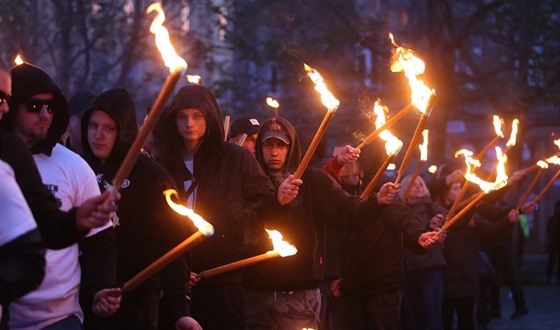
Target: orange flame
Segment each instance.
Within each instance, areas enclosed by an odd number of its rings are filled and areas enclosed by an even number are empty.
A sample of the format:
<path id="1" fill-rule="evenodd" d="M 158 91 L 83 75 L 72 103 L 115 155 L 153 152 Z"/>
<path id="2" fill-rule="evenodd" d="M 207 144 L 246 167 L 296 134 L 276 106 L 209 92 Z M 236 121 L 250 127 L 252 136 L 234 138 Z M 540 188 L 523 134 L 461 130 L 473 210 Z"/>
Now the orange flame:
<path id="1" fill-rule="evenodd" d="M 432 174 L 433 174 L 437 172 L 438 167 L 435 165 L 431 165 L 430 167 L 429 165 L 428 172 Z"/>
<path id="2" fill-rule="evenodd" d="M 14 61 L 16 65 L 20 65 L 24 63 L 24 62 L 20 54 L 18 54 L 14 60 Z"/>
<path id="3" fill-rule="evenodd" d="M 379 137 L 385 141 L 386 141 L 385 147 L 387 155 L 395 155 L 399 152 L 403 145 L 403 143 L 398 138 L 391 134 L 389 130 L 385 130 L 379 134 Z M 386 121 L 385 116 L 385 112 L 387 112 L 387 108 L 381 105 L 379 100 L 375 102 L 374 108 L 374 112 L 376 116 L 375 124 L 377 129 L 378 129 L 384 125 Z"/>
<path id="4" fill-rule="evenodd" d="M 557 155 L 551 157 L 547 159 L 546 158 L 546 162 L 551 163 L 549 164 L 560 165 L 560 159 Z"/>
<path id="5" fill-rule="evenodd" d="M 201 83 L 201 76 L 199 75 L 186 75 L 187 80 L 188 82 L 193 84 L 200 85 Z"/>
<path id="6" fill-rule="evenodd" d="M 494 182 L 485 181 L 478 177 L 476 175 L 474 172 L 476 168 L 480 167 L 480 161 L 472 158 L 473 152 L 465 149 L 456 152 L 455 157 L 462 155 L 465 157 L 465 162 L 467 166 L 467 170 L 464 176 L 466 180 L 478 184 L 482 190 L 486 193 L 499 189 L 507 185 L 508 176 L 505 172 L 505 164 L 507 160 L 507 156 L 502 153 L 501 147 L 495 147 L 496 153 L 498 161 L 496 178 Z"/>
<path id="7" fill-rule="evenodd" d="M 554 140 L 554 144 L 558 146 L 560 149 L 560 138 L 556 140 Z"/>
<path id="8" fill-rule="evenodd" d="M 276 100 L 270 97 L 267 97 L 266 100 L 267 105 L 273 108 L 278 108 L 279 106 L 279 102 Z"/>
<path id="9" fill-rule="evenodd" d="M 325 107 L 327 107 L 328 111 L 334 112 L 338 107 L 340 103 L 338 99 L 336 99 L 328 89 L 321 75 L 314 69 L 304 63 L 305 70 L 315 85 L 315 90 L 320 93 L 322 102 Z"/>
<path id="10" fill-rule="evenodd" d="M 424 73 L 425 69 L 425 65 L 424 61 L 417 57 L 411 49 L 406 49 L 397 45 L 391 32 L 389 37 L 393 46 L 396 48 L 393 53 L 390 70 L 393 72 L 403 72 L 408 79 L 411 90 L 411 101 L 421 113 L 425 113 L 427 110 L 428 104 L 431 94 L 436 93 L 422 82 L 424 81 L 418 79 L 418 76 Z"/>
<path id="11" fill-rule="evenodd" d="M 283 236 L 279 231 L 275 230 L 271 230 L 265 229 L 269 236 L 272 241 L 274 249 L 266 253 L 278 253 L 282 257 L 290 256 L 296 254 L 297 250 L 294 246 L 283 240 Z"/>
<path id="12" fill-rule="evenodd" d="M 419 145 L 419 150 L 420 148 L 421 155 L 420 159 L 425 162 L 427 160 L 428 150 L 428 137 L 429 131 L 430 130 L 426 129 L 422 131 L 423 137 L 423 143 Z"/>
<path id="13" fill-rule="evenodd" d="M 166 189 L 163 193 L 169 206 L 176 212 L 181 215 L 186 216 L 190 219 L 200 232 L 206 236 L 212 236 L 214 233 L 214 229 L 212 225 L 203 219 L 200 215 L 196 214 L 193 210 L 179 204 L 177 204 L 171 200 L 171 195 L 178 196 L 177 192 L 173 189 Z"/>
<path id="14" fill-rule="evenodd" d="M 512 122 L 512 128 L 510 138 L 506 144 L 507 147 L 512 147 L 516 145 L 516 136 L 518 132 L 519 119 L 514 119 Z"/>
<path id="15" fill-rule="evenodd" d="M 548 163 L 544 161 L 540 160 L 537 163 L 537 165 L 543 169 L 547 169 L 548 167 Z"/>
<path id="16" fill-rule="evenodd" d="M 493 123 L 495 130 L 497 136 L 504 137 L 504 135 L 501 129 L 502 125 L 503 125 L 503 121 L 499 116 L 495 115 L 493 117 Z"/>
<path id="17" fill-rule="evenodd" d="M 185 60 L 180 57 L 176 52 L 170 40 L 168 30 L 162 25 L 165 20 L 165 15 L 160 3 L 157 2 L 150 5 L 146 11 L 146 15 L 156 10 L 157 14 L 150 26 L 150 32 L 155 35 L 156 45 L 161 54 L 165 64 L 170 69 L 170 73 L 176 70 L 182 70 L 187 68 L 187 64 Z"/>

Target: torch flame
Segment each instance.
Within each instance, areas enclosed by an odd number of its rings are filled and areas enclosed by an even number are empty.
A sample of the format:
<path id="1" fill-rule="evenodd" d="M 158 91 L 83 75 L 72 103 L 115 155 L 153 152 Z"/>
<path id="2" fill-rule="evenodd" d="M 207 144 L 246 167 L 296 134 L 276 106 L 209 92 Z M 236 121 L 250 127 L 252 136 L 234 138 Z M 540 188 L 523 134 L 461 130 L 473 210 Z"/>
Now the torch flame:
<path id="1" fill-rule="evenodd" d="M 504 135 L 501 129 L 501 127 L 503 123 L 503 121 L 499 116 L 495 115 L 493 117 L 493 123 L 496 133 L 497 136 L 504 137 Z"/>
<path id="2" fill-rule="evenodd" d="M 334 112 L 338 107 L 340 103 L 338 99 L 336 99 L 328 89 L 321 75 L 314 69 L 304 63 L 305 70 L 315 85 L 315 90 L 320 93 L 322 102 L 325 107 L 327 107 L 328 111 Z"/>
<path id="3" fill-rule="evenodd" d="M 389 33 L 389 37 L 393 46 L 395 47 L 391 62 L 391 72 L 403 72 L 408 79 L 411 90 L 411 101 L 421 113 L 425 113 L 428 109 L 428 104 L 431 94 L 435 93 L 434 91 L 424 84 L 422 80 L 419 80 L 417 76 L 423 74 L 425 70 L 425 65 L 424 61 L 417 57 L 411 49 L 406 49 L 397 45 L 391 32 Z"/>
<path id="4" fill-rule="evenodd" d="M 278 253 L 282 257 L 290 256 L 297 253 L 297 249 L 292 245 L 287 242 L 282 240 L 283 238 L 282 234 L 276 230 L 271 230 L 265 229 L 269 235 L 269 236 L 272 241 L 274 249 L 266 253 Z"/>
<path id="5" fill-rule="evenodd" d="M 551 164 L 560 165 L 560 159 L 559 157 L 555 155 L 556 156 L 551 157 L 547 159 L 546 158 L 546 162 L 550 163 Z"/>
<path id="6" fill-rule="evenodd" d="M 558 146 L 560 149 L 560 138 L 556 140 L 554 140 L 554 144 Z"/>
<path id="7" fill-rule="evenodd" d="M 537 165 L 541 167 L 543 169 L 547 169 L 548 167 L 548 163 L 544 161 L 540 160 L 537 163 Z"/>
<path id="8" fill-rule="evenodd" d="M 179 204 L 177 204 L 171 200 L 171 195 L 178 196 L 177 192 L 173 189 L 166 189 L 163 193 L 169 206 L 176 212 L 181 215 L 188 217 L 198 229 L 202 233 L 206 236 L 212 236 L 214 233 L 214 229 L 212 225 L 203 219 L 200 215 L 196 214 L 193 210 Z"/>
<path id="9" fill-rule="evenodd" d="M 512 128 L 510 138 L 506 144 L 507 147 L 512 147 L 516 145 L 516 136 L 518 132 L 519 119 L 514 119 L 512 122 Z"/>
<path id="10" fill-rule="evenodd" d="M 431 165 L 430 167 L 429 165 L 428 172 L 432 174 L 433 174 L 437 172 L 438 167 L 435 165 Z"/>
<path id="11" fill-rule="evenodd" d="M 187 69 L 187 62 L 179 56 L 172 45 L 170 39 L 167 29 L 162 25 L 165 20 L 165 15 L 160 3 L 157 2 L 150 5 L 146 11 L 146 15 L 156 10 L 157 14 L 150 27 L 150 32 L 155 35 L 156 45 L 161 54 L 165 64 L 170 70 L 170 72 L 180 69 Z"/>
<path id="12" fill-rule="evenodd" d="M 497 175 L 495 181 L 491 182 L 485 181 L 475 175 L 474 171 L 480 166 L 480 162 L 472 157 L 473 153 L 474 152 L 464 149 L 456 152 L 455 157 L 459 155 L 463 155 L 465 157 L 465 161 L 467 168 L 465 175 L 465 179 L 471 182 L 478 184 L 482 190 L 486 193 L 499 189 L 507 185 L 507 181 L 508 177 L 505 171 L 505 164 L 507 160 L 507 156 L 502 153 L 501 147 L 495 147 L 496 155 L 498 160 L 497 171 Z"/>
<path id="13" fill-rule="evenodd" d="M 279 102 L 276 100 L 270 97 L 267 97 L 266 100 L 267 105 L 268 105 L 273 108 L 278 108 L 279 106 Z"/>
<path id="14" fill-rule="evenodd" d="M 379 137 L 385 141 L 386 141 L 385 147 L 387 155 L 395 155 L 399 152 L 403 145 L 403 143 L 398 138 L 391 134 L 389 130 L 385 130 L 379 134 Z M 374 107 L 374 112 L 376 116 L 375 124 L 377 129 L 378 129 L 384 125 L 386 121 L 385 117 L 385 113 L 387 110 L 387 108 L 381 105 L 379 100 L 376 100 Z"/>
<path id="15" fill-rule="evenodd" d="M 15 59 L 14 61 L 16 65 L 20 65 L 24 63 L 24 62 L 20 54 L 18 54 Z"/>
<path id="16" fill-rule="evenodd" d="M 200 85 L 201 81 L 201 76 L 199 75 L 186 75 L 187 80 L 188 82 L 193 84 Z"/>
<path id="17" fill-rule="evenodd" d="M 419 145 L 419 147 L 421 154 L 420 160 L 425 162 L 427 160 L 428 150 L 428 135 L 429 131 L 430 130 L 426 129 L 422 131 L 423 137 L 423 143 Z"/>

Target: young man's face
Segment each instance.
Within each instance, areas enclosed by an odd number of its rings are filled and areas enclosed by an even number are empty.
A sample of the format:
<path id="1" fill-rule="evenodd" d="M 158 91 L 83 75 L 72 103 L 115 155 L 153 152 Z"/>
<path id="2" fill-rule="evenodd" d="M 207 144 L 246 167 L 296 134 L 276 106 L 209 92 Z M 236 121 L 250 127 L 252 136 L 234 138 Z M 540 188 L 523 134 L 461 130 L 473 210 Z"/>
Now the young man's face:
<path id="1" fill-rule="evenodd" d="M 106 113 L 100 110 L 93 110 L 88 122 L 87 133 L 88 143 L 94 155 L 100 159 L 102 163 L 106 161 L 110 154 L 118 137 L 118 127 L 116 122 Z"/>
<path id="2" fill-rule="evenodd" d="M 197 145 L 201 143 L 204 136 L 205 136 L 207 125 L 206 119 L 203 112 L 197 109 L 191 108 L 184 109 L 178 110 L 175 119 L 176 126 L 178 134 L 182 137 L 186 144 Z"/>
<path id="3" fill-rule="evenodd" d="M 8 99 L 11 94 L 11 77 L 9 73 L 1 69 L 0 70 L 0 120 L 2 120 L 3 115 L 9 111 L 8 104 Z"/>
<path id="4" fill-rule="evenodd" d="M 289 145 L 280 140 L 276 138 L 270 138 L 262 142 L 263 159 L 265 163 L 272 174 L 275 175 L 279 173 L 285 165 L 289 147 Z"/>
<path id="5" fill-rule="evenodd" d="M 19 104 L 15 114 L 14 131 L 17 135 L 21 137 L 28 146 L 32 146 L 37 143 L 45 139 L 48 135 L 48 131 L 52 123 L 56 110 L 57 104 L 53 93 L 40 93 L 34 95 L 25 101 Z"/>

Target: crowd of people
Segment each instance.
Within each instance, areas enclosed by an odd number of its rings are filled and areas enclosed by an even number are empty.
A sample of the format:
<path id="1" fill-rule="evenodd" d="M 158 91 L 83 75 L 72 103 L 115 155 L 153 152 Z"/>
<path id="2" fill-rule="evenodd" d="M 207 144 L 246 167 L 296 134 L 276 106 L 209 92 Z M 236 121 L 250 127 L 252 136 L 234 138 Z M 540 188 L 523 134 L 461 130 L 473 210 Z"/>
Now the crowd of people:
<path id="1" fill-rule="evenodd" d="M 532 212 L 536 204 L 530 203 L 520 209 L 504 204 L 503 197 L 524 174 L 522 170 L 511 174 L 507 187 L 488 195 L 446 232 L 439 231 L 464 182 L 461 166 L 445 165 L 429 183 L 420 176 L 407 176 L 398 185 L 387 176 L 369 196 L 363 196 L 365 167 L 359 163 L 362 151 L 345 144 L 324 164 L 315 161 L 298 178 L 293 175 L 302 158 L 301 136 L 288 119 L 276 116 L 263 122 L 247 116 L 235 119 L 227 137 L 219 104 L 210 90 L 198 85 L 183 86 L 175 94 L 161 124 L 119 189 L 110 186 L 139 130 L 133 97 L 124 89 L 111 89 L 95 95 L 89 90 L 80 91 L 68 100 L 50 76 L 43 69 L 25 62 L 11 69 L 0 67 L 0 197 L 2 204 L 0 227 L 0 329 L 45 329 L 49 330 L 112 329 L 421 329 L 483 329 L 500 311 L 495 273 L 502 273 L 517 302 L 512 319 L 528 313 L 508 244 L 521 212 Z M 195 227 L 168 206 L 163 190 L 178 190 L 178 201 L 212 223 L 215 232 L 128 293 L 122 291 L 123 284 L 196 231 Z M 271 260 L 208 278 L 197 276 L 203 271 L 273 250 L 265 229 L 278 230 L 298 251 L 295 255 Z"/>

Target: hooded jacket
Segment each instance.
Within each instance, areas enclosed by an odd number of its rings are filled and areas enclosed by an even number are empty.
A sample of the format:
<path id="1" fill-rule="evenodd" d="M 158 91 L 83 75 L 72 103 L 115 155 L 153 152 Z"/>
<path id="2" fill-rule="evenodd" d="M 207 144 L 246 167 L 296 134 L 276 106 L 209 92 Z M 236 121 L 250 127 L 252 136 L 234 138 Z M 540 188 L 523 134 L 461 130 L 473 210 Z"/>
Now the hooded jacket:
<path id="1" fill-rule="evenodd" d="M 37 94 L 44 93 L 53 93 L 57 104 L 51 126 L 49 128 L 47 137 L 30 148 L 32 154 L 42 153 L 48 156 L 50 156 L 55 145 L 66 131 L 69 121 L 69 110 L 68 103 L 62 92 L 48 74 L 40 68 L 27 63 L 23 63 L 14 67 L 11 71 L 13 93 L 8 105 L 12 110 L 7 113 L 2 121 L 3 128 L 13 131 L 16 111 L 21 103 L 25 103 L 28 99 Z"/>
<path id="2" fill-rule="evenodd" d="M 442 253 L 443 245 L 437 244 L 419 254 L 414 247 L 410 248 L 407 244 L 404 252 L 406 268 L 409 271 L 432 268 L 433 267 L 441 267 L 445 265 L 445 260 Z M 422 226 L 426 231 L 430 231 L 429 224 L 431 219 L 438 214 L 447 215 L 447 210 L 440 205 L 433 202 L 430 196 L 426 195 L 416 203 L 405 204 L 412 209 L 422 222 Z"/>
<path id="3" fill-rule="evenodd" d="M 141 155 L 120 189 L 121 199 L 117 202 L 118 210 L 113 220 L 116 234 L 116 261 L 96 260 L 97 254 L 84 246 L 81 258 L 83 272 L 84 294 L 89 301 L 98 289 L 120 286 L 186 238 L 185 220 L 169 207 L 162 192 L 167 189 L 176 189 L 169 174 L 147 157 Z M 108 182 L 111 182 L 138 132 L 135 107 L 128 93 L 122 89 L 113 89 L 100 94 L 83 117 L 81 121 L 84 156 L 96 174 L 101 190 L 106 190 Z M 163 308 L 173 322 L 182 316 L 190 315 L 187 301 L 189 272 L 184 258 L 177 258 L 157 274 L 144 282 L 126 296 L 121 303 L 121 308 L 113 317 L 101 320 L 90 316 L 90 320 L 101 327 L 97 322 L 119 328 L 134 328 L 134 322 L 139 322 L 140 318 L 128 319 L 120 311 L 126 310 L 133 311 L 141 306 L 152 305 L 155 309 L 160 299 L 159 289 L 164 291 Z M 87 136 L 88 126 L 92 112 L 102 110 L 116 122 L 118 129 L 117 137 L 112 150 L 104 163 L 94 155 L 89 145 Z M 115 274 L 109 267 L 99 267 L 103 264 L 116 267 L 116 279 L 106 275 Z M 86 314 L 86 325 L 89 320 Z"/>
<path id="4" fill-rule="evenodd" d="M 192 249 L 192 271 L 198 272 L 219 266 L 251 256 L 247 248 L 254 222 L 260 213 L 270 211 L 279 206 L 271 183 L 250 152 L 234 144 L 224 142 L 224 132 L 221 111 L 212 93 L 205 87 L 194 85 L 181 88 L 173 100 L 165 123 L 166 127 L 162 152 L 162 164 L 173 176 L 178 187 L 184 187 L 184 180 L 192 180 L 196 186 L 193 210 L 214 226 L 215 234 L 206 238 Z M 183 139 L 177 132 L 175 121 L 178 111 L 187 108 L 195 108 L 204 113 L 206 124 L 206 133 L 193 159 L 193 174 L 185 166 L 182 153 L 185 147 Z M 197 286 L 220 284 L 241 284 L 241 273 L 237 271 L 216 276 L 200 282 Z M 181 195 L 183 203 L 187 200 L 188 193 L 181 189 Z"/>
<path id="5" fill-rule="evenodd" d="M 279 230 L 286 241 L 295 246 L 298 250 L 297 254 L 283 258 L 277 258 L 255 266 L 248 269 L 246 285 L 250 289 L 288 291 L 318 288 L 318 284 L 324 278 L 325 250 L 324 223 L 328 223 L 338 228 L 357 229 L 372 221 L 377 221 L 377 217 L 385 207 L 378 205 L 376 194 L 372 194 L 366 199 L 350 195 L 343 190 L 335 180 L 319 168 L 307 167 L 302 176 L 303 183 L 300 187 L 298 196 L 289 204 L 285 206 L 286 212 L 282 214 L 273 215 L 265 219 L 267 229 Z M 256 151 L 257 159 L 263 168 L 267 168 L 263 155 L 262 139 L 264 134 L 271 129 L 272 125 L 279 126 L 290 139 L 290 143 L 283 174 L 278 178 L 271 177 L 276 184 L 280 184 L 281 178 L 295 170 L 300 162 L 300 149 L 298 137 L 291 123 L 283 118 L 277 117 L 264 122 L 257 138 Z M 270 240 L 263 239 L 263 251 L 271 250 Z"/>

